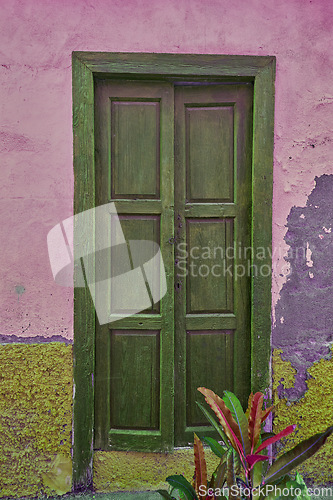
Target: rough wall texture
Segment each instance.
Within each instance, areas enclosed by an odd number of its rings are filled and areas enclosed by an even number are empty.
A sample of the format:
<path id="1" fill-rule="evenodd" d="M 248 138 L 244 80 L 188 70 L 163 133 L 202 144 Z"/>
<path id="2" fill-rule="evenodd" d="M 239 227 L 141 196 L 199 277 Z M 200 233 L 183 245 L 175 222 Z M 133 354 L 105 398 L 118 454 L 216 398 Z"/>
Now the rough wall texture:
<path id="1" fill-rule="evenodd" d="M 333 380 L 333 361 L 323 359 L 314 363 L 308 371 L 309 378 L 306 382 L 307 390 L 304 396 L 297 401 L 290 401 L 279 394 L 281 388 L 286 391 L 294 387 L 297 372 L 292 366 L 290 362 L 281 360 L 281 350 L 276 349 L 273 354 L 273 368 L 274 372 L 273 395 L 275 408 L 274 431 L 279 432 L 288 425 L 293 424 L 297 425 L 296 431 L 284 441 L 285 449 L 291 448 L 304 439 L 324 430 L 332 424 L 332 418 L 333 396 L 332 392 Z M 333 480 L 333 437 L 331 436 L 320 450 L 303 464 L 296 469 L 305 475 L 308 481 L 320 484 L 331 484 Z"/>
<path id="2" fill-rule="evenodd" d="M 333 323 L 332 314 L 333 292 L 333 240 L 332 233 L 333 211 L 333 174 L 315 177 L 315 186 L 308 198 L 305 206 L 293 206 L 287 220 L 287 230 L 285 241 L 290 246 L 286 260 L 290 266 L 288 278 L 282 289 L 275 311 L 276 322 L 273 331 L 272 343 L 275 348 L 273 359 L 273 384 L 276 415 L 274 422 L 276 430 L 282 430 L 285 426 L 294 423 L 298 424 L 296 435 L 288 440 L 289 446 L 332 425 L 333 393 L 333 365 L 331 348 L 333 344 Z M 302 470 L 306 475 L 319 482 L 333 482 L 333 441 L 331 437 L 323 449 L 303 466 Z"/>
<path id="3" fill-rule="evenodd" d="M 273 2 L 262 0 L 155 0 L 96 0 L 92 2 L 85 0 L 11 0 L 0 0 L 1 9 L 0 26 L 0 168 L 0 213 L 1 269 L 0 292 L 1 342 L 72 339 L 73 290 L 60 287 L 53 282 L 48 260 L 46 241 L 47 232 L 61 220 L 72 215 L 73 193 L 71 96 L 71 52 L 75 50 L 275 55 L 277 59 L 273 220 L 273 278 L 272 282 L 274 347 L 282 350 L 274 381 L 280 401 L 278 422 L 309 422 L 325 389 L 325 406 L 331 403 L 325 376 L 329 366 L 332 329 L 330 302 L 331 243 L 332 155 L 331 111 L 332 107 L 332 2 L 328 0 L 277 0 Z M 7 359 L 2 376 L 15 381 L 20 392 L 18 346 L 5 346 Z M 20 423 L 20 411 L 7 397 L 1 403 L 11 417 L 14 430 L 14 408 Z M 25 479 L 15 467 L 6 477 L 32 485 L 32 475 Z M 38 448 L 41 456 L 61 450 L 57 436 L 54 447 L 45 442 L 45 450 Z M 301 245 L 306 257 L 292 259 L 289 252 Z M 282 381 L 295 368 L 295 384 Z M 44 432 L 53 434 L 53 422 L 44 421 Z M 36 369 L 36 385 L 47 392 L 38 375 L 40 367 Z M 315 476 L 321 459 L 307 469 Z M 26 448 L 23 440 L 19 448 L 18 464 Z M 316 413 L 315 430 L 324 424 Z M 47 366 L 55 366 L 52 356 L 47 358 Z M 333 479 L 328 465 L 326 479 Z M 25 393 L 25 402 L 34 405 Z M 7 439 L 13 444 L 14 434 Z M 333 457 L 329 449 L 325 457 Z M 8 450 L 7 460 L 13 463 Z M 32 454 L 38 455 L 34 444 Z M 51 349 L 47 344 L 39 348 Z"/>
<path id="4" fill-rule="evenodd" d="M 46 343 L 30 345 L 18 344 L 0 345 L 0 364 L 2 369 L 0 379 L 0 496 L 36 496 L 42 493 L 51 492 L 53 480 L 55 489 L 64 493 L 71 489 L 71 482 L 67 480 L 67 488 L 64 484 L 68 475 L 68 463 L 70 459 L 72 424 L 72 348 L 62 343 Z M 55 459 L 61 457 L 60 476 L 54 468 Z"/>
<path id="5" fill-rule="evenodd" d="M 333 292 L 333 234 L 332 230 L 333 220 L 333 175 L 324 175 L 315 179 L 316 185 L 309 197 L 304 207 L 293 207 L 288 217 L 285 240 L 289 246 L 288 256 L 286 260 L 290 263 L 290 272 L 287 282 L 283 285 L 280 297 L 275 310 L 276 323 L 273 332 L 273 346 L 283 350 L 282 358 L 288 360 L 296 370 L 295 381 L 292 387 L 279 390 L 281 396 L 294 400 L 302 396 L 307 389 L 305 381 L 308 377 L 307 370 L 315 361 L 331 357 L 331 346 L 333 342 L 333 319 L 332 314 Z"/>
<path id="6" fill-rule="evenodd" d="M 83 0 L 64 1 L 24 0 L 0 1 L 2 12 L 0 21 L 1 63 L 1 108 L 0 147 L 1 169 L 0 204 L 2 249 L 1 256 L 2 278 L 0 282 L 2 333 L 26 336 L 40 335 L 72 337 L 72 290 L 59 287 L 53 282 L 47 255 L 46 234 L 56 223 L 72 214 L 73 192 L 71 99 L 71 51 L 76 50 L 276 55 L 277 59 L 273 235 L 274 254 L 273 305 L 277 301 L 280 289 L 286 278 L 285 257 L 289 245 L 283 240 L 286 220 L 293 205 L 303 206 L 314 185 L 315 176 L 331 173 L 330 155 L 332 151 L 331 108 L 333 98 L 331 90 L 331 24 L 333 4 L 327 0 L 277 0 L 274 4 L 259 0 L 225 2 L 220 0 L 194 0 L 138 1 L 98 0 L 93 3 Z"/>
<path id="7" fill-rule="evenodd" d="M 94 488 L 98 491 L 102 492 L 127 490 L 130 491 L 141 491 L 148 490 L 167 489 L 168 485 L 164 479 L 170 475 L 177 474 L 182 474 L 191 481 L 194 473 L 194 464 L 193 449 L 177 449 L 173 454 L 151 453 L 115 452 L 110 453 L 106 452 L 96 451 L 94 458 Z M 210 478 L 220 460 L 208 449 L 205 453 L 208 475 Z"/>

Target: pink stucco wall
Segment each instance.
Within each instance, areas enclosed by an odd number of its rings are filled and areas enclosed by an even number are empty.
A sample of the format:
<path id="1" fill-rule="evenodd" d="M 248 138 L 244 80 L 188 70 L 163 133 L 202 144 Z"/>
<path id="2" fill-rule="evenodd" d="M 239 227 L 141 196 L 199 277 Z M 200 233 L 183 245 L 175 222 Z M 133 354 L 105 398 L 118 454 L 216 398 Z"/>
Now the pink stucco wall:
<path id="1" fill-rule="evenodd" d="M 273 281 L 273 305 L 284 281 L 286 245 L 283 241 L 286 219 L 293 205 L 303 205 L 314 186 L 314 177 L 333 172 L 331 161 L 332 153 L 331 106 L 333 99 L 332 89 L 331 32 L 333 3 L 329 0 L 189 0 L 52 0 L 0 0 L 1 101 L 0 144 L 0 233 L 1 249 L 0 310 L 1 326 L 0 335 L 35 336 L 61 335 L 72 339 L 73 290 L 59 287 L 53 280 L 47 254 L 46 235 L 55 224 L 72 214 L 73 193 L 71 93 L 71 52 L 75 50 L 88 51 L 115 51 L 275 55 L 277 59 L 275 135 L 273 246 L 275 251 Z M 21 295 L 17 293 L 17 285 L 26 289 Z"/>

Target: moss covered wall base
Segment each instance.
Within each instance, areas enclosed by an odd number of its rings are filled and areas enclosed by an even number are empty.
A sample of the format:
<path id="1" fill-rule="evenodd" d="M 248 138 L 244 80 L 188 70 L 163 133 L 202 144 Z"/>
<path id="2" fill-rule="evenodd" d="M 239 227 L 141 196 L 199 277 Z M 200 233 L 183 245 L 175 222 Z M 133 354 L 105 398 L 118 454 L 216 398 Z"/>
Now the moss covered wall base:
<path id="1" fill-rule="evenodd" d="M 43 494 L 63 494 L 71 490 L 71 443 L 72 421 L 72 346 L 61 342 L 38 344 L 13 344 L 0 345 L 0 361 L 1 365 L 0 390 L 0 497 L 37 496 Z M 273 393 L 275 408 L 274 431 L 278 431 L 290 424 L 297 423 L 297 431 L 294 437 L 286 440 L 285 445 L 290 448 L 303 439 L 323 430 L 332 423 L 333 393 L 333 359 L 323 359 L 314 363 L 308 371 L 307 390 L 303 397 L 296 401 L 289 401 L 284 392 L 293 387 L 296 371 L 290 362 L 283 361 L 281 349 L 273 352 Z M 110 452 L 96 451 L 94 457 L 94 488 L 99 492 L 154 490 L 166 487 L 165 478 L 172 474 L 183 474 L 191 480 L 194 470 L 193 449 L 177 449 L 170 454 L 156 453 Z M 333 482 L 333 437 L 330 437 L 324 447 L 311 459 L 297 469 L 308 479 L 318 484 L 328 484 Z M 218 458 L 207 451 L 210 475 L 213 471 Z"/>
<path id="2" fill-rule="evenodd" d="M 0 497 L 36 496 L 57 491 L 60 495 L 71 490 L 71 443 L 72 421 L 72 346 L 57 342 L 39 344 L 12 344 L 0 345 L 0 363 L 1 367 L 0 386 Z"/>
<path id="3" fill-rule="evenodd" d="M 278 432 L 287 426 L 293 424 L 297 425 L 295 433 L 290 435 L 284 442 L 286 447 L 284 451 L 295 446 L 298 442 L 326 429 L 333 424 L 333 359 L 323 359 L 314 363 L 308 370 L 307 390 L 304 396 L 296 401 L 291 401 L 284 397 L 284 390 L 294 387 L 296 371 L 289 361 L 282 361 L 282 350 L 276 348 L 273 353 L 273 393 L 275 412 L 273 432 Z M 316 454 L 301 465 L 297 469 L 310 483 L 325 484 L 333 484 L 333 436 L 330 436 L 324 446 Z"/>
<path id="4" fill-rule="evenodd" d="M 183 474 L 191 483 L 194 472 L 194 460 L 192 448 L 177 449 L 172 453 L 147 453 L 114 451 L 110 452 L 96 451 L 94 455 L 94 489 L 98 492 L 131 491 L 138 491 L 162 489 L 168 489 L 168 485 L 165 480 L 167 476 L 175 474 Z M 219 460 L 210 450 L 205 450 L 205 456 L 207 461 L 208 477 L 214 472 Z"/>

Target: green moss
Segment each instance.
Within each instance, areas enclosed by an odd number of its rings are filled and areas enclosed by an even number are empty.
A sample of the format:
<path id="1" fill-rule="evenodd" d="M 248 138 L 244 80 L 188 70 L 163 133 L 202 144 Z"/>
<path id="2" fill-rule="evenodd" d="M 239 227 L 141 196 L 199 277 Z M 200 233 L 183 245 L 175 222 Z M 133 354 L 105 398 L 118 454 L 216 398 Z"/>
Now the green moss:
<path id="1" fill-rule="evenodd" d="M 96 451 L 94 455 L 94 489 L 99 492 L 105 492 L 147 490 L 156 490 L 159 488 L 169 488 L 165 480 L 167 476 L 175 474 L 183 474 L 190 482 L 192 480 L 194 469 L 193 449 L 178 449 L 173 453 L 152 453 L 124 452 L 116 451 L 110 452 Z M 209 449 L 205 453 L 209 477 L 215 469 L 219 460 Z"/>
<path id="2" fill-rule="evenodd" d="M 274 426 L 274 431 L 278 432 L 290 424 L 297 424 L 297 433 L 285 440 L 283 452 L 292 447 L 302 440 L 324 430 L 333 423 L 332 411 L 333 407 L 333 360 L 323 360 L 315 364 L 308 370 L 311 378 L 307 381 L 308 390 L 302 399 L 296 402 L 289 402 L 285 399 L 278 399 L 278 388 L 281 384 L 286 389 L 294 387 L 296 371 L 290 362 L 286 362 L 281 359 L 282 350 L 274 350 L 273 355 L 273 396 L 275 409 Z M 165 487 L 165 478 L 172 474 L 184 474 L 188 479 L 192 478 L 194 468 L 193 459 L 193 451 L 189 449 L 180 449 L 171 454 L 120 452 L 108 452 L 96 451 L 94 457 L 94 488 L 99 492 L 147 490 L 154 490 Z M 324 447 L 303 465 L 298 467 L 298 471 L 315 483 L 322 484 L 333 481 L 333 437 L 330 437 Z M 210 474 L 216 464 L 217 458 L 207 453 L 210 458 Z"/>
<path id="3" fill-rule="evenodd" d="M 42 474 L 47 474 L 52 468 L 55 456 L 59 454 L 70 458 L 72 418 L 72 347 L 61 343 L 46 343 L 44 344 L 14 344 L 0 345 L 0 363 L 2 367 L 0 381 L 0 496 L 32 496 L 50 492 L 43 484 Z"/>
<path id="4" fill-rule="evenodd" d="M 27 345 L 23 344 L 0 345 L 0 361 L 2 369 L 0 379 L 0 497 L 34 496 L 52 493 L 45 478 L 54 475 L 57 456 L 70 458 L 72 410 L 72 348 L 61 343 Z M 297 434 L 285 442 L 288 449 L 301 440 L 324 429 L 332 424 L 333 393 L 333 361 L 324 359 L 314 364 L 309 370 L 308 390 L 302 399 L 296 402 L 289 402 L 285 399 L 279 399 L 277 391 L 280 384 L 287 388 L 293 387 L 296 371 L 290 363 L 282 360 L 280 349 L 273 352 L 273 396 L 276 409 L 273 430 L 278 431 L 292 423 L 297 423 Z M 164 486 L 167 475 L 181 473 L 191 480 L 193 473 L 193 450 L 183 449 L 169 454 L 118 452 L 96 452 L 94 459 L 94 484 L 97 491 L 103 492 L 125 490 L 129 491 L 157 489 Z M 320 452 L 298 469 L 302 474 L 320 484 L 333 481 L 333 440 L 331 436 Z M 211 453 L 207 453 L 211 474 L 217 459 Z"/>
<path id="5" fill-rule="evenodd" d="M 273 354 L 273 394 L 275 410 L 274 431 L 278 432 L 288 425 L 293 424 L 297 425 L 296 433 L 291 435 L 285 441 L 285 451 L 304 439 L 324 430 L 333 423 L 333 360 L 323 359 L 313 364 L 308 371 L 310 378 L 306 381 L 308 389 L 303 398 L 296 402 L 289 402 L 285 399 L 279 399 L 277 390 L 280 383 L 286 388 L 292 387 L 294 383 L 294 376 L 296 371 L 289 362 L 281 360 L 281 350 L 275 350 Z M 311 458 L 298 467 L 298 471 L 308 478 L 317 483 L 322 484 L 333 481 L 333 437 L 331 436 L 320 450 Z"/>

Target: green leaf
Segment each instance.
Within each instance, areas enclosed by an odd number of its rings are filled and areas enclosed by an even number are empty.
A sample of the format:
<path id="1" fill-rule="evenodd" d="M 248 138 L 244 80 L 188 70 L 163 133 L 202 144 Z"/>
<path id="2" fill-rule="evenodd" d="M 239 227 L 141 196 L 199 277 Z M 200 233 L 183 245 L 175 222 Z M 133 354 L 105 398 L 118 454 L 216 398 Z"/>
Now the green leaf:
<path id="1" fill-rule="evenodd" d="M 276 484 L 276 492 L 274 491 L 269 493 L 267 497 L 267 500 L 293 500 L 295 499 L 295 495 L 290 495 L 292 483 L 291 485 L 289 478 L 288 480 L 288 476 L 284 476 L 280 482 Z M 283 489 L 284 491 L 284 495 L 280 495 L 279 493 L 281 490 L 281 493 Z M 285 491 L 289 488 L 289 494 Z"/>
<path id="2" fill-rule="evenodd" d="M 283 500 L 284 497 L 283 497 L 278 494 L 280 490 L 283 490 L 283 488 L 287 487 L 287 482 L 291 480 L 290 476 L 286 475 L 273 482 L 272 485 L 276 487 L 276 491 L 270 492 L 267 495 L 263 493 L 258 497 L 258 492 L 253 495 L 253 498 L 257 500 L 261 500 L 265 499 L 270 500 Z M 288 496 L 286 498 L 290 500 Z M 264 490 L 264 486 L 262 489 Z"/>
<path id="3" fill-rule="evenodd" d="M 240 431 L 241 441 L 242 446 L 244 451 L 244 454 L 247 455 L 251 453 L 251 448 L 248 433 L 248 421 L 243 410 L 240 402 L 236 396 L 232 392 L 225 390 L 223 400 L 230 411 L 234 419 L 237 423 Z"/>
<path id="4" fill-rule="evenodd" d="M 188 482 L 184 476 L 180 475 L 174 475 L 166 478 L 166 481 L 173 487 L 181 491 L 185 494 L 187 500 L 198 500 L 198 498 L 194 489 L 192 485 Z"/>
<path id="5" fill-rule="evenodd" d="M 254 466 L 252 470 L 251 477 L 253 486 L 256 487 L 260 485 L 262 481 L 263 473 L 263 462 L 257 462 Z"/>
<path id="6" fill-rule="evenodd" d="M 212 478 L 209 486 L 214 489 L 218 488 L 222 489 L 224 484 L 226 480 L 227 466 L 227 458 L 226 453 L 222 458 L 221 462 L 220 462 L 212 476 Z"/>
<path id="7" fill-rule="evenodd" d="M 273 482 L 278 478 L 287 473 L 304 461 L 310 457 L 322 446 L 333 431 L 333 425 L 332 427 L 327 428 L 325 432 L 317 434 L 301 442 L 294 448 L 275 461 L 275 462 L 269 470 L 264 479 L 264 484 L 269 484 Z"/>
<path id="8" fill-rule="evenodd" d="M 275 436 L 276 434 L 273 432 L 265 432 L 261 433 L 261 442 L 263 442 L 268 439 Z"/>
<path id="9" fill-rule="evenodd" d="M 198 387 L 197 390 L 202 393 L 205 397 L 206 401 L 215 413 L 219 420 L 222 427 L 234 449 L 241 455 L 244 456 L 244 451 L 241 442 L 242 439 L 241 434 L 239 427 L 237 423 L 233 417 L 231 412 L 227 406 L 222 398 L 221 398 L 211 390 L 204 387 Z"/>
<path id="10" fill-rule="evenodd" d="M 303 478 L 297 471 L 296 473 L 295 480 L 291 481 L 294 487 L 294 489 L 299 488 L 301 491 L 301 495 L 296 496 L 296 500 L 311 500 L 311 498 L 307 493 L 307 486 L 303 479 Z M 289 486 L 289 483 L 287 483 L 287 486 Z"/>
<path id="11" fill-rule="evenodd" d="M 210 413 L 197 401 L 196 402 L 196 403 L 210 423 L 218 433 L 227 447 L 229 447 L 229 443 L 228 439 L 226 435 L 222 429 L 217 423 L 216 421 Z"/>
<path id="12" fill-rule="evenodd" d="M 234 457 L 234 461 L 235 475 L 238 476 L 241 474 L 242 468 L 242 462 L 238 454 L 237 453 Z"/>
<path id="13" fill-rule="evenodd" d="M 234 466 L 234 450 L 230 449 L 227 453 L 227 468 L 226 475 L 227 485 L 230 490 L 233 485 L 234 485 L 236 481 L 235 477 Z"/>
<path id="14" fill-rule="evenodd" d="M 205 437 L 201 438 L 201 442 L 202 441 L 210 447 L 214 454 L 218 456 L 220 459 L 223 456 L 227 449 L 225 446 L 223 446 L 214 439 L 210 437 Z"/>
<path id="15" fill-rule="evenodd" d="M 158 493 L 164 498 L 168 500 L 176 500 L 174 496 L 173 498 L 167 490 L 157 490 L 157 494 Z"/>

